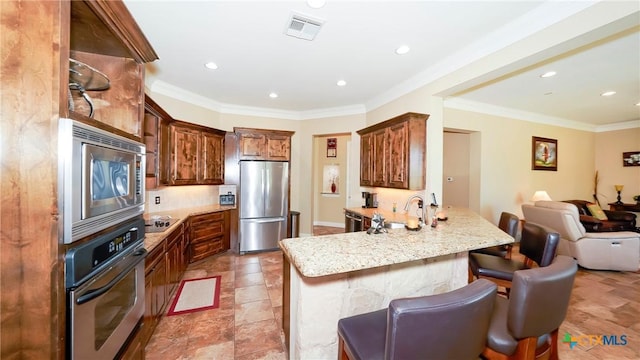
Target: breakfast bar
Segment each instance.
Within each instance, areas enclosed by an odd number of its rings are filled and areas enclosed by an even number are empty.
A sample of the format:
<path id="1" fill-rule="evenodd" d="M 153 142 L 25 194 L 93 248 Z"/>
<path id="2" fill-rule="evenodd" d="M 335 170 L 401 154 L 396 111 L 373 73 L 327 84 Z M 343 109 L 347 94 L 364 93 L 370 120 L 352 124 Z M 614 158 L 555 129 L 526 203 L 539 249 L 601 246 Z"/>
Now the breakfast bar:
<path id="1" fill-rule="evenodd" d="M 460 208 L 449 208 L 447 221 L 440 221 L 436 227 L 426 226 L 417 231 L 403 229 L 389 229 L 387 233 L 368 234 L 364 231 L 352 233 L 284 239 L 280 243 L 284 256 L 283 323 L 290 359 L 337 359 L 337 322 L 341 318 L 384 308 L 395 298 L 421 296 L 447 292 L 464 286 L 468 280 L 468 251 L 491 246 L 512 243 L 514 239 L 471 210 Z"/>

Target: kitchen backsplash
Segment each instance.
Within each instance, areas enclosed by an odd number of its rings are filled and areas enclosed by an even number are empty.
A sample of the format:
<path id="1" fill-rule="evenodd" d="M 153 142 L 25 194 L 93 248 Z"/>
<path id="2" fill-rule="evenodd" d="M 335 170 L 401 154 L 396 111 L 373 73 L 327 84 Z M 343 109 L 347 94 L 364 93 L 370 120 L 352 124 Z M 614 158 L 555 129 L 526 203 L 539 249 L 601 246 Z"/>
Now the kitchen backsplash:
<path id="1" fill-rule="evenodd" d="M 227 194 L 230 190 L 234 195 L 236 191 L 236 185 L 227 185 L 213 186 L 202 185 L 198 186 L 170 186 L 155 190 L 146 191 L 145 213 L 163 212 L 181 208 L 214 205 L 219 203 L 219 194 Z M 155 203 L 156 197 L 160 197 L 160 204 Z"/>

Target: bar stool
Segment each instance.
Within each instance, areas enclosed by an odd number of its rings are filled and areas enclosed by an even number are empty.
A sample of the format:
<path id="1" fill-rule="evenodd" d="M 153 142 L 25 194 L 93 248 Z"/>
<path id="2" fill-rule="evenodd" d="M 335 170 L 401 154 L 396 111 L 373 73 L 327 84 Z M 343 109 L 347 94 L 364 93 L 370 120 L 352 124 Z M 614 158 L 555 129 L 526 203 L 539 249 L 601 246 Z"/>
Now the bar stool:
<path id="1" fill-rule="evenodd" d="M 487 333 L 497 291 L 497 286 L 491 282 L 483 279 L 449 292 L 435 295 L 392 300 L 386 309 L 340 319 L 338 323 L 339 347 L 338 359 L 365 360 L 383 359 L 388 360 L 425 359 L 477 359 L 485 347 Z"/>
<path id="2" fill-rule="evenodd" d="M 508 296 L 514 272 L 520 270 L 531 268 L 534 262 L 539 267 L 547 266 L 552 262 L 556 255 L 556 251 L 560 238 L 559 234 L 552 229 L 536 224 L 530 222 L 526 222 L 523 227 L 522 236 L 519 247 L 519 253 L 525 256 L 525 262 L 511 259 L 506 259 L 491 255 L 475 253 L 469 253 L 469 262 L 470 278 L 474 276 L 479 279 L 484 278 L 488 279 L 505 288 Z"/>
<path id="3" fill-rule="evenodd" d="M 524 360 L 539 359 L 558 359 L 557 343 L 558 339 L 558 330 L 565 318 L 570 301 L 570 297 L 577 269 L 577 261 L 570 257 L 558 255 L 552 264 L 546 267 L 515 271 L 510 298 L 497 297 L 487 340 L 487 346 L 482 355 L 487 359 L 492 360 L 520 359 Z"/>

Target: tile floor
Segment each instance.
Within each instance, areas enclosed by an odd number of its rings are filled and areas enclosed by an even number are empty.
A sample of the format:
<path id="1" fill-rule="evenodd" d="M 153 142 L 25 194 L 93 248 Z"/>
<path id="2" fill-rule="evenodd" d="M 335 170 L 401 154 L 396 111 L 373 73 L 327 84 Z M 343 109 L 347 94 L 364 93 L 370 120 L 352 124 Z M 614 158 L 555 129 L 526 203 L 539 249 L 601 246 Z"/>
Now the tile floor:
<path id="1" fill-rule="evenodd" d="M 184 279 L 221 275 L 221 289 L 220 308 L 177 316 L 163 317 L 146 348 L 146 359 L 266 359 L 273 360 L 287 358 L 281 326 L 282 313 L 282 252 L 275 251 L 241 256 L 230 253 L 212 257 L 190 265 L 184 275 Z M 586 343 L 578 344 L 573 350 L 565 343 L 559 343 L 559 355 L 562 360 L 631 359 L 640 359 L 640 273 L 601 271 L 591 271 L 580 269 L 576 278 L 569 311 L 560 331 L 562 337 L 566 332 L 573 336 L 582 335 L 626 335 L 627 345 L 607 346 Z M 335 228 L 317 227 L 313 232 L 318 235 L 341 231 Z"/>

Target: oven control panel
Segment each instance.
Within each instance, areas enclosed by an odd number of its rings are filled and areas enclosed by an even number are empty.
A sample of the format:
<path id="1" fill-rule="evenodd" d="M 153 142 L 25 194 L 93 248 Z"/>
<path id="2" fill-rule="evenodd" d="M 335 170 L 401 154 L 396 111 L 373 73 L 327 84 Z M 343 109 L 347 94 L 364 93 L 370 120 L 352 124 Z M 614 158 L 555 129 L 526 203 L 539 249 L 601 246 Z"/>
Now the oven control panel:
<path id="1" fill-rule="evenodd" d="M 77 246 L 69 248 L 65 256 L 65 284 L 67 288 L 77 287 L 92 276 L 109 266 L 112 262 L 116 262 L 120 254 L 128 253 L 143 244 L 145 231 L 145 223 L 142 216 L 139 216 L 124 222 L 114 230 L 96 237 Z"/>

